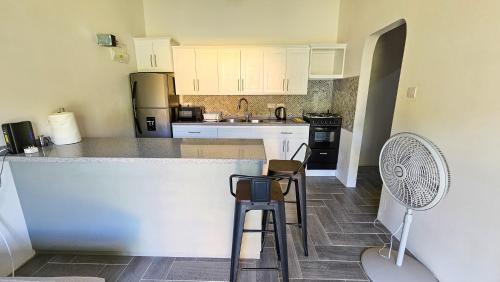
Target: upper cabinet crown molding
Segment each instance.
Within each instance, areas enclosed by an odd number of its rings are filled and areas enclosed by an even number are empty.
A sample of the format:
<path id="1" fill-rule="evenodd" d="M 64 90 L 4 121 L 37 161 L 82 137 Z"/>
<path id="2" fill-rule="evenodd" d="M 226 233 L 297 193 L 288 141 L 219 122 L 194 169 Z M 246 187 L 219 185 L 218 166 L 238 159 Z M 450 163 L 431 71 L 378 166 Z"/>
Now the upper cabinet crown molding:
<path id="1" fill-rule="evenodd" d="M 176 80 L 176 90 L 179 95 L 285 95 L 306 95 L 309 71 L 309 46 L 299 45 L 290 46 L 173 46 L 174 69 Z M 202 69 L 205 79 L 201 78 L 200 69 Z M 205 88 L 200 86 L 206 83 L 211 86 Z M 200 51 L 206 55 L 202 59 Z"/>
<path id="2" fill-rule="evenodd" d="M 137 69 L 140 72 L 173 72 L 172 46 L 178 45 L 171 37 L 141 37 L 139 38 L 134 38 L 135 52 L 136 53 Z"/>

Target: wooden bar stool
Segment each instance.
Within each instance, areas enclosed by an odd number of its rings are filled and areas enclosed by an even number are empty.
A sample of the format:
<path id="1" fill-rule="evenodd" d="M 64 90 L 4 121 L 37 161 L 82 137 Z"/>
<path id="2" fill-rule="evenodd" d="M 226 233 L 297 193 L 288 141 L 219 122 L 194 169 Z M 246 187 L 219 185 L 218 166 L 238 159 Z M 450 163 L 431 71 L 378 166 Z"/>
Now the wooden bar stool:
<path id="1" fill-rule="evenodd" d="M 294 154 L 290 160 L 270 160 L 268 167 L 268 176 L 281 175 L 285 175 L 292 178 L 295 189 L 296 201 L 290 203 L 296 203 L 297 209 L 297 215 L 298 221 L 297 225 L 301 228 L 304 253 L 305 256 L 308 256 L 308 248 L 307 239 L 308 235 L 307 230 L 307 217 L 306 194 L 306 180 L 305 167 L 311 156 L 312 152 L 311 148 L 306 143 L 302 143 Z M 304 159 L 301 161 L 295 159 L 298 154 L 304 148 L 305 152 Z M 290 184 L 284 192 L 284 196 L 288 194 L 290 189 Z M 267 225 L 267 218 L 263 218 L 263 226 Z M 296 223 L 287 223 L 291 225 Z M 265 241 L 263 237 L 261 241 Z"/>
<path id="2" fill-rule="evenodd" d="M 281 263 L 282 278 L 284 282 L 289 282 L 288 268 L 285 208 L 284 197 L 278 180 L 288 178 L 288 187 L 293 179 L 289 176 L 278 175 L 274 176 L 260 176 L 230 175 L 230 192 L 235 198 L 235 207 L 230 274 L 230 282 L 236 282 L 239 269 L 239 264 L 242 236 L 244 232 L 259 232 L 261 233 L 274 232 L 276 240 L 276 247 L 278 259 Z M 274 230 L 260 229 L 244 229 L 244 225 L 246 212 L 252 210 L 260 210 L 273 213 Z M 243 270 L 279 270 L 279 267 L 265 267 L 263 268 L 240 268 Z M 236 192 L 233 190 L 233 179 L 237 179 Z"/>

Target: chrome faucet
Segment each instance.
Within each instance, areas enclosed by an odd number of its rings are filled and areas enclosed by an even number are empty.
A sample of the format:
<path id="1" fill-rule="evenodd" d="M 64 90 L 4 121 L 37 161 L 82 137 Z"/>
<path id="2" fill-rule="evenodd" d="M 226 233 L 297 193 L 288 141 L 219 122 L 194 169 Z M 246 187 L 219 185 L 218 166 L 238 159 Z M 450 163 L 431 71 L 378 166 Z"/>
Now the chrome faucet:
<path id="1" fill-rule="evenodd" d="M 249 122 L 251 114 L 249 113 L 248 109 L 249 107 L 248 102 L 246 98 L 241 98 L 238 102 L 237 110 L 240 111 L 241 109 L 241 103 L 244 101 L 246 105 L 245 110 L 245 121 L 248 122 Z"/>

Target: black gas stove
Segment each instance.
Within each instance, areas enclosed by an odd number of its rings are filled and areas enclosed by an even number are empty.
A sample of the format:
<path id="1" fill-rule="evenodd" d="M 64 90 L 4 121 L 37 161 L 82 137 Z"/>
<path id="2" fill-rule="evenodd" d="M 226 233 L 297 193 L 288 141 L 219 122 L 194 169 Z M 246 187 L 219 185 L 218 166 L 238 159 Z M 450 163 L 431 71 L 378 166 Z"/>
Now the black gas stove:
<path id="1" fill-rule="evenodd" d="M 310 123 L 309 138 L 309 145 L 313 151 L 307 167 L 309 169 L 336 169 L 337 165 L 339 146 L 342 118 L 337 114 L 326 112 L 328 113 L 307 113 L 302 116 L 304 120 Z"/>

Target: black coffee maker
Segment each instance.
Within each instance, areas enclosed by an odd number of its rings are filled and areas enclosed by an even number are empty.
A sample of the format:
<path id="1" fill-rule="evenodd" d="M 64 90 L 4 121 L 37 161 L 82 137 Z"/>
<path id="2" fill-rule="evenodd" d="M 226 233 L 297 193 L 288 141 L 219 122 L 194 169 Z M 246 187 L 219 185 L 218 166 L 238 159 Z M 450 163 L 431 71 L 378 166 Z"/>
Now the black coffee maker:
<path id="1" fill-rule="evenodd" d="M 2 124 L 2 129 L 6 144 L 8 150 L 10 154 L 16 154 L 23 153 L 25 148 L 32 146 L 36 146 L 36 141 L 31 122 L 29 121 L 25 121 L 21 122 Z"/>

